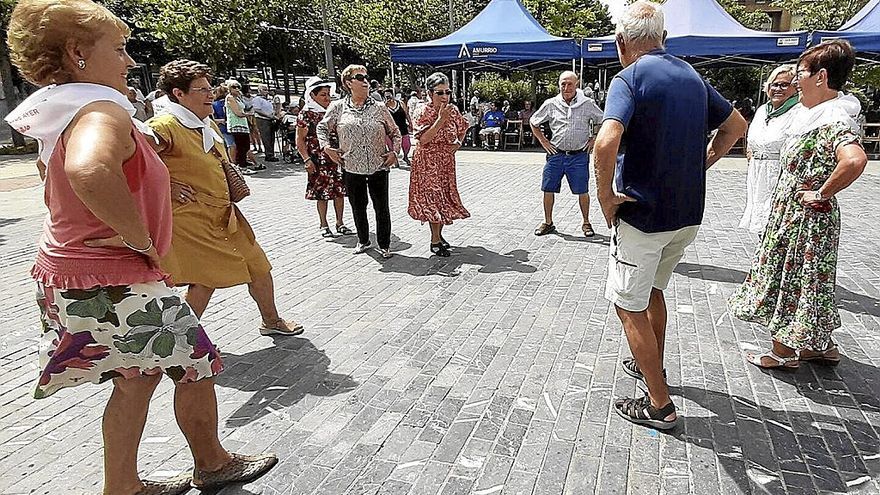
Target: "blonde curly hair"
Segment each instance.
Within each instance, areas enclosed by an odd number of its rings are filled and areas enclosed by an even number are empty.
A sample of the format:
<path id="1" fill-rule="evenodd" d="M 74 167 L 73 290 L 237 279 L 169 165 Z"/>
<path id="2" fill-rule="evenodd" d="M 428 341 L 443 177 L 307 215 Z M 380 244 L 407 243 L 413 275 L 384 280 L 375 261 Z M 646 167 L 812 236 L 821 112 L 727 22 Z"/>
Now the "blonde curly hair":
<path id="1" fill-rule="evenodd" d="M 69 82 L 72 78 L 70 64 L 65 64 L 66 50 L 70 42 L 78 43 L 83 46 L 92 46 L 99 36 L 97 33 L 110 27 L 117 29 L 127 38 L 132 32 L 127 25 L 106 8 L 89 0 L 20 0 L 15 7 L 10 18 L 7 35 L 11 61 L 28 81 L 40 86 L 56 83 Z"/>

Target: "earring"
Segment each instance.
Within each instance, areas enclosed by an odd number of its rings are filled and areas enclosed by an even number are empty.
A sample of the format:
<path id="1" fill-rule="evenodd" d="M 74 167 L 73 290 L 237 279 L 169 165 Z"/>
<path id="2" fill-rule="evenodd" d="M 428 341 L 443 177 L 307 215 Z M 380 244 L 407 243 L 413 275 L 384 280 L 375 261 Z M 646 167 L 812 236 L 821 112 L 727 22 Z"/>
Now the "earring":
<path id="1" fill-rule="evenodd" d="M 86 64 L 85 60 L 81 59 L 79 59 L 77 63 L 77 65 L 80 70 L 84 70 L 86 68 Z"/>

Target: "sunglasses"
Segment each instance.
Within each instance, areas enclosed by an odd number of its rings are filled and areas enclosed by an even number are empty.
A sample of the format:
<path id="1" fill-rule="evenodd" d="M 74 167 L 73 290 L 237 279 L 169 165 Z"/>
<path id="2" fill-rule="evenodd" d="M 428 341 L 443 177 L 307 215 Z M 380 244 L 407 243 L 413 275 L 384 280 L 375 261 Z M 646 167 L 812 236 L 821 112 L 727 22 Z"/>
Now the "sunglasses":
<path id="1" fill-rule="evenodd" d="M 362 82 L 366 81 L 368 79 L 368 75 L 359 73 L 352 76 L 352 79 Z"/>
<path id="2" fill-rule="evenodd" d="M 452 92 L 454 91 L 448 90 L 444 91 L 432 91 L 433 94 L 440 96 L 450 96 L 454 93 Z"/>
<path id="3" fill-rule="evenodd" d="M 791 83 L 787 82 L 775 82 L 770 85 L 771 90 L 772 89 L 779 89 L 783 90 L 788 89 L 791 85 Z"/>

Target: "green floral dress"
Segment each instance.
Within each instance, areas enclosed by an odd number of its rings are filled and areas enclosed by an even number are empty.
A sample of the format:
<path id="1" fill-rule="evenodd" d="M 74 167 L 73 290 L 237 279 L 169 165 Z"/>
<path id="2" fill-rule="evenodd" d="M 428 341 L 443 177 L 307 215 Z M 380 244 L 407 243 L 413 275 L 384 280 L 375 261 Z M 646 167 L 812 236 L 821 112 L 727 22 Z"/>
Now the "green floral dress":
<path id="1" fill-rule="evenodd" d="M 782 169 L 772 202 L 770 217 L 748 276 L 729 301 L 731 312 L 739 319 L 760 324 L 769 328 L 773 340 L 793 349 L 825 350 L 831 342 L 831 332 L 842 324 L 835 302 L 836 271 L 840 224 L 840 213 L 836 199 L 832 198 L 814 207 L 803 206 L 796 200 L 798 190 L 817 190 L 828 178 L 836 166 L 836 151 L 839 146 L 859 142 L 859 138 L 845 122 L 835 122 L 817 128 L 789 140 L 782 148 L 780 158 Z"/>

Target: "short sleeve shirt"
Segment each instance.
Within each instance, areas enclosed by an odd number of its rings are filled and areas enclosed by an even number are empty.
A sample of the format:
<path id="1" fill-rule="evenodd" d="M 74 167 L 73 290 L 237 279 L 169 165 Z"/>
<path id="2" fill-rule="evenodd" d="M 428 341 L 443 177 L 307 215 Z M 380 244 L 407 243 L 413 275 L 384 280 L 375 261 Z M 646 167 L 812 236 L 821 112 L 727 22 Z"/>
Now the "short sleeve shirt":
<path id="1" fill-rule="evenodd" d="M 625 128 L 622 143 L 626 150 L 615 174 L 616 191 L 632 196 L 636 201 L 622 204 L 617 217 L 640 230 L 648 233 L 672 231 L 701 224 L 705 202 L 706 152 L 709 132 L 719 127 L 731 114 L 733 107 L 687 63 L 660 50 L 653 50 L 616 75 L 609 86 L 604 118 L 619 121 Z"/>

